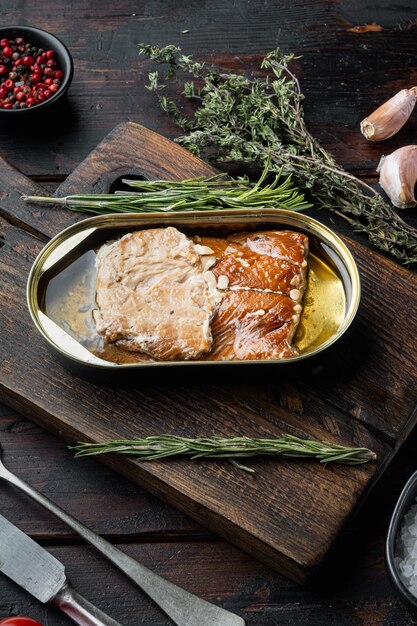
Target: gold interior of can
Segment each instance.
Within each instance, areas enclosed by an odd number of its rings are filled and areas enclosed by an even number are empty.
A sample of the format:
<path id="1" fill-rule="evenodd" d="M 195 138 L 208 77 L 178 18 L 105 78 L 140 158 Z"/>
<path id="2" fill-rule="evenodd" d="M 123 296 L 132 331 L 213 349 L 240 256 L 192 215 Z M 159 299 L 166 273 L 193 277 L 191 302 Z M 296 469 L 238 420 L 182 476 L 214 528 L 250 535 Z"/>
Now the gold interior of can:
<path id="1" fill-rule="evenodd" d="M 180 214 L 173 216 L 150 215 L 102 216 L 88 219 L 67 229 L 48 244 L 33 266 L 28 285 L 28 302 L 33 319 L 44 336 L 56 349 L 76 360 L 95 365 L 117 367 L 119 363 L 129 366 L 147 366 L 156 364 L 138 355 L 109 346 L 104 346 L 96 331 L 92 312 L 95 307 L 95 251 L 104 243 L 134 230 L 172 225 L 188 235 L 194 234 L 220 236 L 244 230 L 291 229 L 306 233 L 310 239 L 309 270 L 307 287 L 303 300 L 303 310 L 294 343 L 301 355 L 281 361 L 288 362 L 317 352 L 337 338 L 354 317 L 359 300 L 359 281 L 356 266 L 346 247 L 330 230 L 308 217 L 278 210 L 269 210 L 255 216 L 249 212 L 223 212 L 217 217 Z M 198 361 L 177 363 L 204 363 L 203 358 Z M 157 362 L 162 366 L 169 362 Z"/>
<path id="2" fill-rule="evenodd" d="M 341 276 L 335 267 L 322 257 L 315 254 L 310 254 L 308 259 L 309 269 L 307 286 L 303 301 L 303 310 L 294 339 L 294 344 L 301 354 L 312 351 L 321 345 L 338 332 L 345 318 L 346 310 L 346 296 L 344 284 Z"/>

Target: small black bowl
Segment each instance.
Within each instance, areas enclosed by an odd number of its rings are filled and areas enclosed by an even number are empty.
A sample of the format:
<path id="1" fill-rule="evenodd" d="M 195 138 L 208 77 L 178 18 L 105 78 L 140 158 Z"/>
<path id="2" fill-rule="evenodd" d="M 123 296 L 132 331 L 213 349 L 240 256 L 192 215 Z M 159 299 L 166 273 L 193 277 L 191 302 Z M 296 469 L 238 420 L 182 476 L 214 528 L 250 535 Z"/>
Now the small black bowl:
<path id="1" fill-rule="evenodd" d="M 55 51 L 55 58 L 60 69 L 65 73 L 58 91 L 46 100 L 29 108 L 19 109 L 6 109 L 0 108 L 0 115 L 22 115 L 36 112 L 55 103 L 63 97 L 67 91 L 72 81 L 73 75 L 73 61 L 70 53 L 62 41 L 50 33 L 37 28 L 25 26 L 0 27 L 0 39 L 5 38 L 13 39 L 17 37 L 21 37 L 27 42 L 46 50 L 51 49 Z"/>
<path id="2" fill-rule="evenodd" d="M 391 518 L 386 541 L 386 548 L 385 555 L 388 572 L 393 586 L 406 602 L 410 606 L 417 609 L 417 599 L 406 587 L 402 581 L 395 561 L 396 541 L 406 514 L 414 503 L 416 503 L 417 493 L 417 470 L 409 479 L 400 495 Z"/>

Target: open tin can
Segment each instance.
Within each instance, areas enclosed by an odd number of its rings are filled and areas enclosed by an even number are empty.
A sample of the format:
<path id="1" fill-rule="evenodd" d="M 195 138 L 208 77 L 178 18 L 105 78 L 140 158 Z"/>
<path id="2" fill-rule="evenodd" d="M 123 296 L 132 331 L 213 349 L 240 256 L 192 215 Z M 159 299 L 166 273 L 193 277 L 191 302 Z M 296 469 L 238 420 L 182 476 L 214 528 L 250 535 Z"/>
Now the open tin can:
<path id="1" fill-rule="evenodd" d="M 167 214 L 159 213 L 135 214 L 115 214 L 92 217 L 76 223 L 55 236 L 40 253 L 34 263 L 29 276 L 27 290 L 28 305 L 33 321 L 50 348 L 68 368 L 82 375 L 103 372 L 123 372 L 153 368 L 210 366 L 221 367 L 242 364 L 262 364 L 289 365 L 318 354 L 336 342 L 346 331 L 354 319 L 360 300 L 360 281 L 357 266 L 349 250 L 339 237 L 328 228 L 309 216 L 279 209 L 247 210 L 232 210 Z M 307 234 L 310 243 L 308 284 L 303 301 L 303 310 L 294 343 L 300 353 L 292 358 L 251 361 L 207 361 L 203 360 L 169 361 L 113 362 L 111 354 L 105 358 L 97 348 L 98 335 L 95 331 L 93 312 L 95 306 L 96 252 L 101 245 L 132 231 L 153 228 L 163 228 L 171 225 L 188 236 L 200 235 L 220 237 L 239 232 L 270 230 L 292 230 Z"/>

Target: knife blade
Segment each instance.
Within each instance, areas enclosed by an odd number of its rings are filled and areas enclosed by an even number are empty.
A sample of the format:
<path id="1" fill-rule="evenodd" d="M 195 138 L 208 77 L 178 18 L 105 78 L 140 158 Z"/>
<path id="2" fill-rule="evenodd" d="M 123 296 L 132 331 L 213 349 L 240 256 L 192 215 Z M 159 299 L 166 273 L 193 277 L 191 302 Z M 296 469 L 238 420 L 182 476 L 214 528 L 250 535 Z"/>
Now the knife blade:
<path id="1" fill-rule="evenodd" d="M 72 588 L 66 576 L 64 565 L 46 550 L 34 541 L 0 514 L 0 571 L 24 589 L 41 602 L 53 604 L 80 626 L 121 626 L 117 622 L 95 607 Z"/>

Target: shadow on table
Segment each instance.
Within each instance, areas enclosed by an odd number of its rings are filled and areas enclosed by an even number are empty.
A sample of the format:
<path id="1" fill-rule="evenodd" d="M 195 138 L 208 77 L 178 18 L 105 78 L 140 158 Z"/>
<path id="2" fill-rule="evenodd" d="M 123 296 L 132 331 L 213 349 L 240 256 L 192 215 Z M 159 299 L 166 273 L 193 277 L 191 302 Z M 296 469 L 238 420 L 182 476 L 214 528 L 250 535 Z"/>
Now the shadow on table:
<path id="1" fill-rule="evenodd" d="M 27 141 L 32 140 L 42 141 L 45 137 L 53 137 L 62 141 L 70 134 L 72 134 L 78 122 L 78 117 L 68 98 L 66 97 L 49 106 L 42 107 L 38 109 L 26 110 L 24 114 L 0 114 L 0 132 L 8 134 L 12 133 L 16 140 L 23 139 Z"/>
<path id="2" fill-rule="evenodd" d="M 411 474 L 417 470 L 417 458 L 415 452 L 417 448 L 417 428 L 415 428 L 406 441 L 352 522 L 329 553 L 318 572 L 312 576 L 305 588 L 315 596 L 324 596 L 334 602 L 348 596 L 351 600 L 356 595 L 358 601 L 363 600 L 365 589 L 369 590 L 369 603 L 386 601 L 389 596 L 397 597 L 390 583 L 384 560 L 385 544 L 389 522 L 400 493 Z M 405 624 L 417 623 L 417 611 L 413 613 L 409 608 L 404 606 Z M 413 616 L 413 622 L 407 621 L 407 613 Z M 401 603 L 392 602 L 392 606 L 398 608 Z"/>

